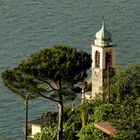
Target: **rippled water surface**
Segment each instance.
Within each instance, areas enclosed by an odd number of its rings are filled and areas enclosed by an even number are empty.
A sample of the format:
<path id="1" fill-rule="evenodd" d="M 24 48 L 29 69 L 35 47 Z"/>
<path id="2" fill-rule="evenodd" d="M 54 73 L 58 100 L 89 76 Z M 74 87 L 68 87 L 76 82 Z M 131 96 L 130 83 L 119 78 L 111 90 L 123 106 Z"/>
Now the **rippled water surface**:
<path id="1" fill-rule="evenodd" d="M 16 66 L 19 62 L 25 58 L 32 52 L 44 47 L 48 47 L 53 44 L 60 43 L 69 44 L 74 47 L 78 49 L 82 49 L 88 52 L 91 52 L 90 44 L 94 41 L 95 37 L 95 33 L 100 29 L 101 25 L 102 17 L 105 17 L 106 21 L 106 26 L 111 32 L 113 36 L 113 40 L 117 45 L 117 51 L 116 58 L 117 64 L 125 64 L 129 62 L 134 62 L 139 63 L 140 59 L 140 14 L 139 12 L 140 0 L 81 0 L 0 0 L 0 73 L 6 69 Z M 22 128 L 24 121 L 24 101 L 7 90 L 4 86 L 0 78 L 0 133 L 7 135 L 9 140 L 15 138 L 19 140 L 23 140 Z M 56 108 L 50 102 L 43 99 L 39 99 L 30 102 L 29 118 L 33 119 L 39 116 L 43 111 Z"/>

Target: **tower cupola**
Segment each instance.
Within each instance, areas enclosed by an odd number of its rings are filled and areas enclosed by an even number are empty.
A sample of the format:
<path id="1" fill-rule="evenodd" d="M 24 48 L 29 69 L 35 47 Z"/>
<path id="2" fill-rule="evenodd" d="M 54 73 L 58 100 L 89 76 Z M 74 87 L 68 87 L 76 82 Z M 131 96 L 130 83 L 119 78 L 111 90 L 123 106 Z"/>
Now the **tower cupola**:
<path id="1" fill-rule="evenodd" d="M 95 41 L 95 45 L 100 46 L 104 46 L 105 48 L 106 44 L 108 47 L 108 45 L 112 45 L 112 36 L 110 32 L 106 29 L 105 25 L 105 21 L 103 20 L 101 29 L 96 33 L 95 37 L 96 37 Z"/>

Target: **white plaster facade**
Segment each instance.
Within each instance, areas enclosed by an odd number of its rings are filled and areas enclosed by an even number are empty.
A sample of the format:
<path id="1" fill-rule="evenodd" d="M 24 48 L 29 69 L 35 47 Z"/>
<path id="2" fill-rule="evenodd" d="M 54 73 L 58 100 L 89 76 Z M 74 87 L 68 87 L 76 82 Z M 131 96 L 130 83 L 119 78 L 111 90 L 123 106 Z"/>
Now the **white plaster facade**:
<path id="1" fill-rule="evenodd" d="M 98 68 L 102 69 L 105 69 L 105 60 L 106 52 L 111 52 L 112 54 L 112 67 L 115 68 L 115 52 L 116 54 L 115 49 L 115 44 L 111 47 L 102 47 L 91 44 L 93 45 L 91 45 L 92 49 L 92 58 L 93 62 L 92 63 L 92 69 L 95 68 L 95 52 L 98 51 L 99 51 L 100 55 L 100 67 Z"/>
<path id="2" fill-rule="evenodd" d="M 41 125 L 38 125 L 32 124 L 32 135 L 33 137 L 36 133 L 40 133 L 42 129 Z"/>
<path id="3" fill-rule="evenodd" d="M 40 118 L 36 118 L 38 119 L 33 120 L 30 122 L 31 126 L 31 133 L 29 137 L 30 137 L 34 138 L 35 134 L 40 133 L 42 130 L 44 126 L 48 120 L 47 121 L 47 117 L 40 116 L 42 117 Z"/>

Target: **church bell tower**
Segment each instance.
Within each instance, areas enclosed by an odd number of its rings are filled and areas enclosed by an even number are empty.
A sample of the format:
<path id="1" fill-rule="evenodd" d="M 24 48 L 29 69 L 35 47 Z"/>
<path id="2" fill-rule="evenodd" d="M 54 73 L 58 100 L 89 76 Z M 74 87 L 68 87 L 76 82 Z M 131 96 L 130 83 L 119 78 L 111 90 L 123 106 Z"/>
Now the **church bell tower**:
<path id="1" fill-rule="evenodd" d="M 112 36 L 110 32 L 106 29 L 105 25 L 105 21 L 103 20 L 101 29 L 97 32 L 95 36 L 97 38 L 94 40 L 94 44 L 91 45 L 92 49 L 92 97 L 93 97 L 100 92 L 102 92 L 103 88 L 106 87 L 106 83 L 108 74 L 108 72 L 112 74 L 115 68 L 115 45 L 112 40 Z"/>

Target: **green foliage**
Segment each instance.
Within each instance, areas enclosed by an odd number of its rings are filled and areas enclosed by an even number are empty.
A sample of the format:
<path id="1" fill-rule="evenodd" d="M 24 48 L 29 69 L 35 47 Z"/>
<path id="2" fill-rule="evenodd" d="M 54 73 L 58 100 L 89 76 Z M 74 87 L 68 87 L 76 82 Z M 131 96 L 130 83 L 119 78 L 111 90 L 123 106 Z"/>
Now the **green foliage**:
<path id="1" fill-rule="evenodd" d="M 65 140 L 69 140 L 73 139 L 77 140 L 77 135 L 76 137 L 77 131 L 79 131 L 81 128 L 81 116 L 80 118 L 81 113 L 79 109 L 79 107 L 75 107 L 73 108 L 69 107 L 65 107 L 64 109 L 63 118 L 64 123 L 63 126 L 63 139 Z M 52 113 L 54 112 L 47 112 L 42 114 L 44 118 L 45 117 L 49 115 L 50 119 L 50 122 L 46 123 L 44 128 L 41 133 L 37 134 L 37 136 L 35 138 L 40 140 L 49 139 L 51 140 L 56 139 L 57 122 L 58 121 L 57 118 L 58 113 L 56 112 Z"/>
<path id="2" fill-rule="evenodd" d="M 125 98 L 125 97 L 129 96 L 133 96 L 135 99 L 139 97 L 140 97 L 140 78 L 137 77 L 140 77 L 140 65 L 130 64 L 126 66 L 125 67 L 116 69 L 116 74 L 111 80 L 110 90 L 111 92 L 111 102 L 122 102 Z"/>
<path id="3" fill-rule="evenodd" d="M 46 122 L 44 125 L 43 127 L 42 125 L 43 128 L 41 132 L 42 133 L 37 133 L 35 136 L 35 140 L 56 140 L 57 129 L 58 117 L 58 112 L 43 112 L 41 117 L 46 118 L 47 121 Z"/>
<path id="4" fill-rule="evenodd" d="M 90 101 L 90 102 L 86 100 L 82 100 L 82 104 L 81 102 L 80 107 L 81 112 L 93 113 L 94 111 L 94 101 Z"/>
<path id="5" fill-rule="evenodd" d="M 46 118 L 47 121 L 45 122 L 44 126 L 53 127 L 57 125 L 58 121 L 58 112 L 49 112 L 51 111 L 43 113 L 42 113 L 41 117 Z"/>
<path id="6" fill-rule="evenodd" d="M 19 69 L 23 72 L 28 74 L 37 76 L 38 75 L 44 78 L 45 77 L 53 81 L 58 81 L 59 79 L 63 79 L 63 81 L 71 82 L 72 81 L 77 83 L 78 81 L 86 76 L 86 71 L 91 65 L 91 60 L 90 55 L 84 52 L 77 52 L 76 49 L 72 48 L 68 46 L 60 45 L 55 45 L 51 48 L 48 48 L 42 49 L 39 51 L 31 55 L 28 59 L 24 61 L 19 65 Z"/>
<path id="7" fill-rule="evenodd" d="M 38 94 L 37 94 L 40 90 L 41 89 L 37 88 L 38 85 L 36 81 L 33 80 L 33 78 L 24 74 L 23 74 L 17 70 L 15 69 L 17 68 L 11 70 L 7 70 L 4 72 L 2 74 L 3 81 L 6 87 L 8 87 L 8 89 L 10 89 L 13 93 L 17 93 L 16 94 L 21 96 L 22 98 L 26 98 L 24 97 L 28 94 L 26 93 L 30 94 L 29 99 L 32 99 L 38 96 Z"/>
<path id="8" fill-rule="evenodd" d="M 49 127 L 45 127 L 43 128 L 41 133 L 37 133 L 35 136 L 34 140 L 56 140 L 57 128 L 53 127 L 55 128 Z"/>
<path id="9" fill-rule="evenodd" d="M 82 100 L 82 102 L 79 107 L 80 111 L 81 111 L 81 115 L 82 125 L 83 126 L 88 124 L 90 120 L 88 119 L 90 119 L 90 115 L 93 114 L 94 110 L 94 102 L 90 102 L 86 100 Z"/>
<path id="10" fill-rule="evenodd" d="M 87 76 L 87 71 L 91 66 L 91 55 L 86 53 L 87 52 L 79 51 L 79 52 L 74 48 L 69 47 L 71 46 L 61 45 L 54 45 L 53 47 L 49 48 L 42 49 L 35 53 L 30 55 L 29 58 L 21 62 L 17 67 L 10 70 L 6 70 L 6 71 L 2 73 L 3 82 L 10 90 L 24 98 L 28 94 L 30 98 L 41 96 L 57 103 L 58 103 L 59 107 L 59 117 L 58 126 L 59 124 L 58 131 L 58 139 L 62 139 L 61 136 L 62 136 L 63 116 L 63 105 L 64 101 L 73 100 L 74 100 L 76 96 L 77 86 L 78 83 L 83 81 Z"/>
<path id="11" fill-rule="evenodd" d="M 136 140 L 140 139 L 140 101 L 140 79 L 137 77 L 140 77 L 140 65 L 130 64 L 122 68 L 116 69 L 116 75 L 112 78 L 110 87 L 111 95 L 111 101 L 113 104 L 113 106 L 111 116 L 111 121 L 113 125 L 114 126 L 115 126 L 117 130 L 117 135 L 116 133 L 115 139 L 122 140 L 128 139 L 129 140 Z"/>
<path id="12" fill-rule="evenodd" d="M 106 135 L 102 133 L 104 132 L 100 132 L 102 131 L 96 129 L 93 124 L 94 123 L 91 123 L 85 126 L 79 131 L 77 135 L 79 138 L 79 140 L 104 140 L 105 137 L 109 137 Z"/>
<path id="13" fill-rule="evenodd" d="M 8 139 L 4 136 L 0 134 L 0 140 L 6 140 Z"/>
<path id="14" fill-rule="evenodd" d="M 106 121 L 110 119 L 110 116 L 112 112 L 113 105 L 108 103 L 104 103 L 106 104 L 101 104 L 100 106 L 95 108 L 94 117 L 93 117 L 95 122 L 99 122 Z"/>
<path id="15" fill-rule="evenodd" d="M 96 100 L 98 101 L 94 103 L 94 112 L 92 116 L 91 115 L 92 125 L 94 120 L 96 122 L 109 121 L 116 128 L 117 132 L 114 137 L 103 136 L 99 134 L 96 136 L 101 136 L 100 138 L 96 137 L 97 138 L 93 137 L 96 135 L 95 131 L 90 129 L 94 126 L 88 128 L 88 125 L 86 125 L 82 128 L 78 134 L 81 140 L 82 139 L 90 139 L 91 135 L 91 139 L 95 139 L 95 140 L 99 139 L 103 139 L 103 140 L 107 139 L 118 140 L 127 140 L 125 139 L 132 140 L 139 140 L 140 138 L 140 79 L 137 77 L 140 77 L 140 66 L 138 65 L 132 65 L 132 64 L 122 68 L 116 69 L 116 74 L 111 80 L 110 90 L 111 96 L 111 103 L 109 104 L 107 100 Z M 90 109 L 85 105 L 84 109 L 83 110 L 85 109 L 84 113 L 85 112 Z M 100 130 L 94 129 L 98 132 Z M 90 135 L 87 135 L 89 131 Z"/>
<path id="16" fill-rule="evenodd" d="M 97 106 L 97 102 L 95 102 L 95 108 L 93 108 L 94 106 L 94 102 L 85 102 L 85 107 L 84 104 L 80 104 L 82 105 L 75 107 L 73 111 L 72 108 L 68 107 L 64 109 L 64 120 L 63 139 L 65 140 L 69 140 L 73 139 L 78 140 L 77 136 L 81 140 L 126 140 L 124 139 L 133 140 L 139 140 L 140 136 L 140 126 L 139 128 L 140 121 L 139 117 L 140 113 L 140 106 L 139 97 L 136 101 L 133 97 L 130 97 L 125 99 L 123 103 L 110 104 L 108 103 L 101 103 L 101 104 Z M 112 125 L 117 129 L 117 133 L 114 138 L 110 136 L 95 128 L 93 123 L 96 121 L 97 122 L 107 121 L 105 120 L 109 120 Z M 86 123 L 84 127 L 81 128 L 81 110 L 87 112 L 87 110 L 92 112 L 93 116 L 89 116 L 94 118 L 90 119 L 89 123 Z M 56 127 L 56 124 L 52 125 Z M 45 133 L 43 134 L 45 138 Z"/>
<path id="17" fill-rule="evenodd" d="M 113 109 L 113 113 L 111 115 L 111 121 L 113 125 L 114 126 L 115 126 L 118 132 L 116 136 L 116 138 L 126 140 L 124 139 L 133 140 L 139 140 L 140 138 L 140 105 L 137 98 L 137 100 L 131 96 L 132 97 L 128 97 L 122 102 L 124 103 L 119 104 L 115 104 Z"/>
<path id="18" fill-rule="evenodd" d="M 92 123 L 90 124 L 89 124 L 85 126 L 79 131 L 77 135 L 80 139 L 81 140 L 93 140 L 94 134 L 94 127 Z"/>
<path id="19" fill-rule="evenodd" d="M 16 67 L 14 69 L 8 70 L 2 73 L 3 82 L 9 89 L 23 97 L 27 94 L 27 93 L 34 97 L 41 95 L 45 93 L 49 96 L 48 99 L 51 99 L 54 101 L 57 101 L 52 99 L 58 98 L 60 94 L 67 100 L 69 99 L 71 100 L 75 99 L 76 94 L 74 92 L 78 90 L 75 86 L 78 82 L 83 81 L 87 76 L 87 72 L 86 74 L 87 69 L 89 69 L 91 65 L 91 56 L 85 52 L 81 51 L 77 52 L 75 48 L 71 48 L 70 46 L 62 45 L 54 45 L 53 47 L 49 48 L 42 49 L 37 52 L 33 54 L 31 54 L 29 58 L 23 61 Z"/>
<path id="20" fill-rule="evenodd" d="M 34 137 L 34 140 L 40 140 L 41 138 L 41 133 L 36 133 Z"/>
<path id="21" fill-rule="evenodd" d="M 64 113 L 65 115 L 64 120 L 65 120 L 64 124 L 63 137 L 64 140 L 71 139 L 77 140 L 77 135 L 76 137 L 77 130 L 78 132 L 81 128 L 81 116 L 80 118 L 81 113 L 79 109 L 80 108 L 76 108 L 76 106 L 74 109 L 70 108 L 65 108 L 65 113 Z"/>

